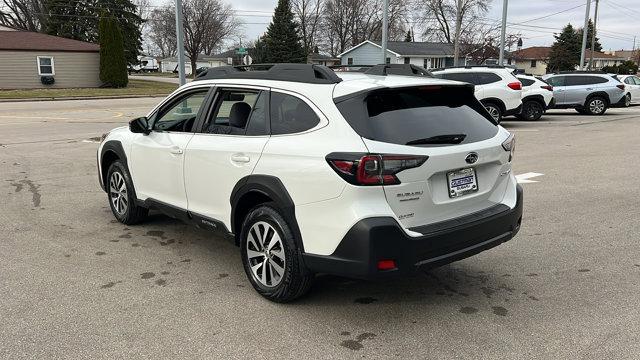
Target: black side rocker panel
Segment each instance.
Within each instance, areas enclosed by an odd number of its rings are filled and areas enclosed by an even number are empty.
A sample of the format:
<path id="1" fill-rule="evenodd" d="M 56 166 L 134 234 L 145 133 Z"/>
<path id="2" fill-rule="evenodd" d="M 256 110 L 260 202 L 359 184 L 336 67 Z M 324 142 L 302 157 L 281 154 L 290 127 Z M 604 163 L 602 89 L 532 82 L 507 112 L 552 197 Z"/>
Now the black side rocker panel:
<path id="1" fill-rule="evenodd" d="M 522 188 L 518 185 L 516 206 L 512 209 L 506 206 L 498 206 L 476 213 L 424 228 L 421 237 L 409 237 L 393 217 L 377 217 L 364 219 L 355 224 L 347 233 L 332 255 L 325 256 L 304 253 L 305 264 L 311 271 L 365 279 L 378 279 L 414 273 L 417 269 L 428 269 L 460 260 L 499 245 L 515 236 L 520 228 L 523 204 Z M 395 260 L 397 269 L 380 271 L 376 268 L 378 260 Z"/>
<path id="2" fill-rule="evenodd" d="M 105 154 L 109 152 L 113 152 L 124 164 L 128 169 L 128 164 L 126 155 L 122 145 L 120 141 L 114 140 L 110 140 L 105 142 L 98 156 L 98 167 L 102 164 Z M 105 181 L 106 173 L 101 170 L 103 169 L 98 169 L 99 180 L 101 188 L 106 192 L 106 188 Z"/>
<path id="3" fill-rule="evenodd" d="M 304 251 L 301 235 L 297 222 L 295 214 L 295 205 L 284 185 L 278 177 L 266 175 L 249 175 L 239 180 L 232 192 L 230 197 L 231 209 L 231 221 L 232 227 L 231 232 L 235 234 L 239 234 L 240 230 L 236 223 L 235 213 L 239 203 L 244 196 L 252 192 L 256 192 L 269 197 L 277 206 L 291 227 L 300 251 Z"/>

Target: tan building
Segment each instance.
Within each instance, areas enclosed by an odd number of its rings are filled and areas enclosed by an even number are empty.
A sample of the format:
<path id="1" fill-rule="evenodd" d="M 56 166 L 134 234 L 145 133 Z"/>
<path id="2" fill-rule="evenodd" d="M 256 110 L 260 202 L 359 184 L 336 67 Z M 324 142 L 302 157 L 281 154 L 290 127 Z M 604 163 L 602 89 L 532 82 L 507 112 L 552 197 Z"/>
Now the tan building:
<path id="1" fill-rule="evenodd" d="M 509 65 L 513 65 L 522 70 L 527 74 L 538 75 L 543 75 L 547 73 L 547 65 L 549 58 L 551 47 L 530 47 L 510 53 L 507 57 Z M 592 69 L 600 69 L 606 66 L 612 66 L 621 64 L 625 59 L 622 57 L 596 51 L 594 51 Z M 591 50 L 586 48 L 585 55 L 585 62 L 588 63 L 591 58 Z"/>
<path id="2" fill-rule="evenodd" d="M 97 87 L 101 85 L 99 78 L 100 59 L 99 54 L 99 46 L 95 44 L 33 32 L 19 31 L 12 31 L 12 29 L 0 30 L 0 89 L 37 88 L 68 88 Z M 52 77 L 55 82 L 49 86 L 42 83 Z"/>

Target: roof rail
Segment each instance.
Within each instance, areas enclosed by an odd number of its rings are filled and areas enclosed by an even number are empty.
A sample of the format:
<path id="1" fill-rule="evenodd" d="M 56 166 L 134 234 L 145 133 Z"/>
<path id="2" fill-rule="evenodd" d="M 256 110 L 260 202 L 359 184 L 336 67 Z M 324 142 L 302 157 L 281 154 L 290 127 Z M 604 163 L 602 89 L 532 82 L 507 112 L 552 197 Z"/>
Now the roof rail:
<path id="1" fill-rule="evenodd" d="M 308 64 L 280 63 L 278 64 L 255 64 L 243 66 L 223 66 L 210 68 L 200 74 L 196 77 L 195 81 L 215 79 L 255 79 L 285 81 L 319 84 L 334 84 L 343 81 L 332 70 L 322 65 Z"/>
<path id="2" fill-rule="evenodd" d="M 331 69 L 337 72 L 363 72 L 372 67 L 374 66 L 372 65 L 367 65 L 345 64 L 337 64 L 339 65 L 335 65 L 327 66 Z"/>
<path id="3" fill-rule="evenodd" d="M 429 71 L 424 68 L 411 64 L 380 64 L 372 67 L 364 72 L 365 74 L 374 75 L 380 75 L 384 76 L 389 75 L 398 75 L 415 76 L 419 76 L 434 77 Z"/>
<path id="4" fill-rule="evenodd" d="M 574 70 L 572 71 L 561 71 L 556 74 L 607 74 L 607 73 L 601 70 Z"/>
<path id="5" fill-rule="evenodd" d="M 460 69 L 465 68 L 463 69 L 482 68 L 486 68 L 507 69 L 517 69 L 516 67 L 509 65 L 467 65 L 465 66 L 454 66 L 432 69 L 432 71 L 440 71 L 448 69 Z"/>

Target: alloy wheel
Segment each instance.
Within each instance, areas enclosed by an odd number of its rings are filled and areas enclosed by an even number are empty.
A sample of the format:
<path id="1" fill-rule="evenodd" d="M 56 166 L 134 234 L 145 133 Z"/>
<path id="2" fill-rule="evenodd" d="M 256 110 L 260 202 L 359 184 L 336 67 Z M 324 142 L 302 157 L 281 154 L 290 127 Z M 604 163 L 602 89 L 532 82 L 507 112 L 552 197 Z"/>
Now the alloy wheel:
<path id="1" fill-rule="evenodd" d="M 589 109 L 591 113 L 595 114 L 599 114 L 603 112 L 605 107 L 605 104 L 603 100 L 599 99 L 593 99 L 589 104 Z"/>
<path id="2" fill-rule="evenodd" d="M 528 120 L 531 120 L 538 119 L 541 115 L 543 111 L 542 106 L 537 103 L 533 102 L 529 104 L 528 105 L 525 110 L 525 115 Z"/>
<path id="3" fill-rule="evenodd" d="M 500 117 L 500 113 L 498 109 L 496 107 L 492 106 L 487 106 L 486 109 L 492 117 L 494 120 L 499 121 Z"/>
<path id="4" fill-rule="evenodd" d="M 631 102 L 631 96 L 632 95 L 628 94 L 625 96 L 625 100 L 624 105 L 625 107 L 629 107 Z"/>
<path id="5" fill-rule="evenodd" d="M 253 225 L 247 235 L 246 248 L 247 259 L 253 276 L 260 284 L 266 287 L 275 287 L 281 282 L 285 274 L 286 260 L 283 243 L 279 234 L 273 226 L 268 223 L 260 220 Z"/>
<path id="6" fill-rule="evenodd" d="M 110 196 L 113 207 L 118 215 L 124 215 L 128 209 L 128 205 L 127 188 L 125 183 L 124 178 L 120 172 L 116 171 L 112 173 L 109 183 Z"/>

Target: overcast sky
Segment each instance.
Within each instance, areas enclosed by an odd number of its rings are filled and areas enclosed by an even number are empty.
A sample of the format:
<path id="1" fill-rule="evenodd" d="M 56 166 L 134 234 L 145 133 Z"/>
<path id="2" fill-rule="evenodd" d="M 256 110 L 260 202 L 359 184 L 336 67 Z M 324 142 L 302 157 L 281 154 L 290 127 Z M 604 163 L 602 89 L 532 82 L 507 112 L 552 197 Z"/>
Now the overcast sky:
<path id="1" fill-rule="evenodd" d="M 553 32 L 559 32 L 562 27 L 569 23 L 577 27 L 583 27 L 586 0 L 509 0 L 508 22 L 515 23 L 527 23 L 516 25 L 509 25 L 508 33 L 522 32 L 524 47 L 544 45 L 551 45 L 553 41 Z M 638 36 L 637 41 L 640 45 L 640 0 L 600 0 L 598 19 L 598 36 L 605 50 L 632 49 L 634 35 Z M 231 4 L 237 12 L 244 23 L 244 34 L 240 34 L 243 41 L 255 39 L 265 31 L 278 0 L 223 0 Z M 502 0 L 493 0 L 492 6 L 486 18 L 500 20 L 502 11 Z M 528 21 L 565 10 L 575 8 L 555 15 L 536 20 Z M 591 3 L 591 16 L 593 18 L 595 3 Z M 530 26 L 538 26 L 536 29 Z"/>

